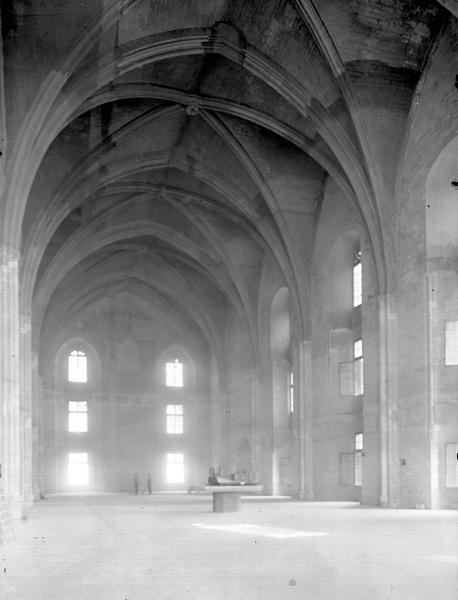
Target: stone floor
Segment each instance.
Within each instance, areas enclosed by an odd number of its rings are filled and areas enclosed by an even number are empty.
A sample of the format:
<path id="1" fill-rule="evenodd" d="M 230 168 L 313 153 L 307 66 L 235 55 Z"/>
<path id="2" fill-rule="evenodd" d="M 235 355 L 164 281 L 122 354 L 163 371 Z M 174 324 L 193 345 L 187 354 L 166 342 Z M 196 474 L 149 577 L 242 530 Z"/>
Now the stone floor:
<path id="1" fill-rule="evenodd" d="M 215 514 L 211 512 L 211 496 L 155 495 L 150 496 L 100 495 L 49 498 L 35 505 L 28 521 L 17 523 L 16 541 L 0 549 L 0 599 L 5 600 L 171 600 L 187 599 L 240 600 L 274 599 L 327 600 L 456 600 L 458 596 L 458 511 L 444 512 L 368 509 L 335 504 L 304 503 L 253 498 L 244 500 L 241 513 Z"/>

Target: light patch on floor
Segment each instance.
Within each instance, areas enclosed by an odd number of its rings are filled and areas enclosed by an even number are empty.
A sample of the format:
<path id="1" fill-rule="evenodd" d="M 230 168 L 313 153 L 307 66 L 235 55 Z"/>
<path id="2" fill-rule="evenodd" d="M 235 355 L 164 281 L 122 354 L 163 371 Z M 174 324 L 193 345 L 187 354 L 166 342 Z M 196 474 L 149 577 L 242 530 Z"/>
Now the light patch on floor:
<path id="1" fill-rule="evenodd" d="M 288 538 L 317 537 L 330 535 L 328 533 L 315 531 L 293 530 L 274 527 L 269 527 L 252 524 L 219 525 L 207 525 L 200 523 L 194 523 L 193 525 L 202 529 L 207 529 L 235 533 L 245 534 L 271 538 L 279 538 L 283 539 Z"/>

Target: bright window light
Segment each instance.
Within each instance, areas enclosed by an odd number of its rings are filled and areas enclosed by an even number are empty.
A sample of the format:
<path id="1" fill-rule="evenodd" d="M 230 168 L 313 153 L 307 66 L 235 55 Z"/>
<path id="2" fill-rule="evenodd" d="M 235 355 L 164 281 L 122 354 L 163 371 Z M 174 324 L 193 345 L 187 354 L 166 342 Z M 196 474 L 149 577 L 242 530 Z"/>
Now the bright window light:
<path id="1" fill-rule="evenodd" d="M 88 453 L 68 453 L 68 485 L 80 486 L 87 485 L 89 480 L 88 473 Z"/>
<path id="2" fill-rule="evenodd" d="M 173 361 L 166 363 L 166 385 L 169 387 L 183 387 L 183 365 L 177 358 Z"/>
<path id="3" fill-rule="evenodd" d="M 78 383 L 87 383 L 87 358 L 85 353 L 81 351 L 73 350 L 68 357 L 68 381 Z"/>
<path id="4" fill-rule="evenodd" d="M 363 355 L 362 340 L 360 339 L 354 342 L 354 393 L 356 396 L 364 394 L 364 370 Z"/>
<path id="5" fill-rule="evenodd" d="M 294 373 L 290 371 L 289 376 L 289 412 L 292 413 L 294 412 Z"/>
<path id="6" fill-rule="evenodd" d="M 354 357 L 355 359 L 359 358 L 363 356 L 362 341 L 362 339 L 360 339 L 354 342 Z"/>
<path id="7" fill-rule="evenodd" d="M 184 455 L 181 453 L 167 453 L 166 474 L 166 479 L 167 483 L 183 483 L 184 479 Z"/>
<path id="8" fill-rule="evenodd" d="M 183 405 L 167 405 L 166 413 L 167 419 L 166 426 L 167 424 L 167 434 L 183 434 Z"/>
<path id="9" fill-rule="evenodd" d="M 87 401 L 70 401 L 68 404 L 68 431 L 74 433 L 88 432 L 87 407 Z"/>
<path id="10" fill-rule="evenodd" d="M 363 433 L 356 433 L 354 439 L 354 447 L 356 451 L 362 451 L 363 449 Z"/>
<path id="11" fill-rule="evenodd" d="M 362 303 L 362 272 L 361 253 L 360 251 L 356 254 L 353 269 L 353 307 L 359 307 Z"/>
<path id="12" fill-rule="evenodd" d="M 445 328 L 445 365 L 458 365 L 458 321 L 446 321 Z"/>
<path id="13" fill-rule="evenodd" d="M 354 392 L 355 396 L 362 395 L 364 392 L 364 370 L 363 357 L 354 360 L 354 384 L 355 388 Z"/>
<path id="14" fill-rule="evenodd" d="M 355 454 L 354 457 L 354 486 L 362 486 L 362 463 L 363 437 L 363 433 L 356 433 L 354 439 Z"/>

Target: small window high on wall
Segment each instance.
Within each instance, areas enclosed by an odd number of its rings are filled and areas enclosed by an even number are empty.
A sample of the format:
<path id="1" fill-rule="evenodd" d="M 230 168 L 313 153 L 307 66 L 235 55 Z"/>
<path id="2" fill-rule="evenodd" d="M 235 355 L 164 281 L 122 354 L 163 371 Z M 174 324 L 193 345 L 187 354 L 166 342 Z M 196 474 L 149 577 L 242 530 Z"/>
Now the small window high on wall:
<path id="1" fill-rule="evenodd" d="M 72 452 L 68 454 L 68 484 L 78 486 L 87 485 L 89 480 L 88 463 L 88 454 L 79 452 L 77 453 Z"/>
<path id="2" fill-rule="evenodd" d="M 360 249 L 355 255 L 353 267 L 353 307 L 356 308 L 362 304 L 362 272 L 361 253 Z"/>
<path id="3" fill-rule="evenodd" d="M 184 480 L 184 455 L 181 453 L 167 453 L 166 474 L 166 479 L 167 483 L 182 483 Z"/>
<path id="4" fill-rule="evenodd" d="M 75 383 L 87 383 L 87 358 L 85 353 L 78 350 L 73 350 L 68 357 L 68 381 Z"/>
<path id="5" fill-rule="evenodd" d="M 171 387 L 183 387 L 183 364 L 177 359 L 175 359 L 166 363 L 166 386 Z"/>
<path id="6" fill-rule="evenodd" d="M 362 467 L 363 445 L 363 433 L 356 433 L 354 437 L 354 448 L 355 452 L 354 461 L 354 486 L 362 486 Z"/>

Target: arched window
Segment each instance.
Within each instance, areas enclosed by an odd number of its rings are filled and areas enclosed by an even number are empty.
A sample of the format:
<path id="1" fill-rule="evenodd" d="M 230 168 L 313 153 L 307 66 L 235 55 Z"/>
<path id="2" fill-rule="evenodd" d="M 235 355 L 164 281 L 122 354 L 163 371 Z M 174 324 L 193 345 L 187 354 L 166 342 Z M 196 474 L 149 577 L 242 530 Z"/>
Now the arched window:
<path id="1" fill-rule="evenodd" d="M 173 359 L 175 360 L 166 362 L 166 386 L 171 387 L 183 387 L 183 364 L 177 359 Z"/>
<path id="2" fill-rule="evenodd" d="M 79 350 L 73 350 L 68 357 L 68 381 L 75 383 L 87 383 L 87 357 L 85 353 Z"/>
<path id="3" fill-rule="evenodd" d="M 358 250 L 355 254 L 354 258 L 353 267 L 353 307 L 356 308 L 362 304 L 362 269 L 361 254 L 361 250 Z"/>

